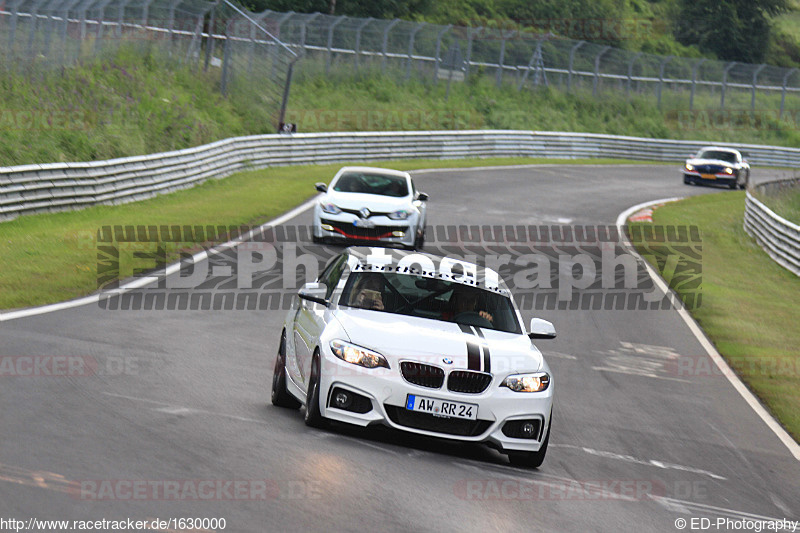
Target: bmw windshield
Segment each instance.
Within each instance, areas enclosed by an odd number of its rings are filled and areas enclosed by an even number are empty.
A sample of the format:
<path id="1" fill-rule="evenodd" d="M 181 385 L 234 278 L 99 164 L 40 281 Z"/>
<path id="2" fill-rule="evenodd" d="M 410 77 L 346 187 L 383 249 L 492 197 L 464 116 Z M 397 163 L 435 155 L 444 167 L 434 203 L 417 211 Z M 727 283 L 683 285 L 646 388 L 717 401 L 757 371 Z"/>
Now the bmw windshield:
<path id="1" fill-rule="evenodd" d="M 503 292 L 486 289 L 443 279 L 389 272 L 355 272 L 350 275 L 339 302 L 343 306 L 452 322 L 519 334 L 521 330 L 510 298 Z"/>

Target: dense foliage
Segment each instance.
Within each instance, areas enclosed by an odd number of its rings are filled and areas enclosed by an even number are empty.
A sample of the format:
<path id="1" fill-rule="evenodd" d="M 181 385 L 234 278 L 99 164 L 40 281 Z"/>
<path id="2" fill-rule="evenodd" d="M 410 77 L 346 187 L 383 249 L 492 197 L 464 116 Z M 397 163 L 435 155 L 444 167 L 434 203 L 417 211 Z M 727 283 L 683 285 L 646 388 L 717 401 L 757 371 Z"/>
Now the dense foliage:
<path id="1" fill-rule="evenodd" d="M 793 0 L 244 0 L 247 6 L 256 11 L 267 9 L 308 13 L 317 12 L 338 15 L 387 19 L 397 18 L 455 25 L 531 29 L 550 31 L 560 36 L 651 53 L 684 56 L 705 56 L 750 63 L 764 62 L 784 66 L 800 66 L 800 48 L 797 35 L 774 28 L 782 13 L 795 10 Z M 592 24 L 625 24 L 633 31 L 592 33 L 581 31 L 583 25 Z"/>

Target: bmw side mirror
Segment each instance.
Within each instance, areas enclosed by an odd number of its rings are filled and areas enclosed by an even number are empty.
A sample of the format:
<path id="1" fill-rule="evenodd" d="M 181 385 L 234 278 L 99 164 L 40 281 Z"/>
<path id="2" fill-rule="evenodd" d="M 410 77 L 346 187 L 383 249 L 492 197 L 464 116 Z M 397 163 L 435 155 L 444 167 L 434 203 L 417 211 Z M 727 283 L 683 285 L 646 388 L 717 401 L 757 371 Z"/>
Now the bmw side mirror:
<path id="1" fill-rule="evenodd" d="M 530 324 L 530 331 L 528 334 L 529 338 L 534 339 L 552 339 L 556 338 L 556 330 L 551 322 L 537 318 L 532 318 Z"/>
<path id="2" fill-rule="evenodd" d="M 315 189 L 320 192 L 324 193 L 327 192 L 327 185 L 324 183 L 320 182 L 315 184 Z"/>
<path id="3" fill-rule="evenodd" d="M 419 195 L 418 196 L 417 199 L 421 201 L 427 201 L 429 200 L 429 196 L 427 193 L 421 192 L 417 194 Z"/>
<path id="4" fill-rule="evenodd" d="M 329 307 L 330 301 L 326 299 L 327 288 L 325 284 L 312 282 L 307 283 L 299 290 L 298 295 L 301 299 L 320 304 L 326 307 Z"/>

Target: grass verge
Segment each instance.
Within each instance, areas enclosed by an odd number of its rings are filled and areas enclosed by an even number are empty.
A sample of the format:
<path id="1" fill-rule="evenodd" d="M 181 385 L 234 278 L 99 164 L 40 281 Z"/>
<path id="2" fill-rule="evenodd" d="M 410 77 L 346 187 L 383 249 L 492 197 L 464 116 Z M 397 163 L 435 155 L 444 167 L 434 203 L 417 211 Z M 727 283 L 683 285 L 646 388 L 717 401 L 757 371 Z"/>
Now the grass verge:
<path id="1" fill-rule="evenodd" d="M 800 320 L 800 281 L 791 273 L 773 262 L 743 230 L 744 191 L 692 197 L 657 209 L 654 214 L 654 224 L 663 226 L 678 225 L 695 225 L 699 227 L 702 241 L 702 304 L 689 310 L 734 370 L 768 407 L 796 440 L 800 440 L 800 351 L 800 329 L 796 326 Z M 679 284 L 675 289 L 683 297 Z M 650 250 L 639 250 L 651 254 Z"/>
<path id="2" fill-rule="evenodd" d="M 98 251 L 95 239 L 98 229 L 104 226 L 178 225 L 201 226 L 207 225 L 222 226 L 260 225 L 297 205 L 314 194 L 313 183 L 320 181 L 328 182 L 341 165 L 279 167 L 240 173 L 221 180 L 209 180 L 193 188 L 143 201 L 117 206 L 100 206 L 72 212 L 26 216 L 0 224 L 0 310 L 54 303 L 89 294 L 98 289 Z M 426 168 L 443 168 L 566 162 L 561 160 L 514 158 L 494 158 L 490 159 L 393 161 L 369 164 L 406 170 Z M 131 268 L 118 274 L 123 279 L 133 276 L 133 265 L 152 265 L 152 261 L 134 260 L 132 253 L 154 251 L 149 247 L 133 246 L 121 251 L 120 264 Z M 217 243 L 209 241 L 164 244 L 169 262 L 179 259 L 179 253 Z M 586 159 L 582 160 L 568 160 L 569 164 L 634 163 L 623 160 Z"/>

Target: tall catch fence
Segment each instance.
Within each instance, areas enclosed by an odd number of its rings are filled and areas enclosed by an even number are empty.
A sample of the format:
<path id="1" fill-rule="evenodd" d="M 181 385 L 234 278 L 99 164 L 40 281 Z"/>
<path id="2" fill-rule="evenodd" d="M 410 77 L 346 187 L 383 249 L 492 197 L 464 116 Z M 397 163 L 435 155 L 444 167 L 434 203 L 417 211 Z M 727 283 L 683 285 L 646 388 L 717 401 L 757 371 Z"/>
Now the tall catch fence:
<path id="1" fill-rule="evenodd" d="M 325 75 L 380 72 L 401 81 L 413 78 L 435 83 L 456 84 L 475 74 L 518 90 L 540 86 L 597 96 L 611 92 L 647 98 L 670 112 L 689 114 L 705 111 L 743 111 L 758 116 L 760 128 L 788 118 L 799 122 L 800 105 L 800 71 L 770 66 L 638 53 L 598 42 L 618 43 L 660 30 L 652 20 L 593 20 L 547 21 L 536 29 L 445 26 L 418 22 L 270 11 L 251 13 L 226 0 L 214 3 L 203 0 L 0 0 L 0 68 L 29 70 L 66 65 L 104 53 L 126 43 L 160 47 L 171 58 L 192 68 L 220 69 L 220 91 L 250 99 L 267 100 L 280 118 L 280 104 L 285 101 L 296 59 L 304 57 L 302 72 Z M 556 31 L 574 39 L 556 36 L 550 30 Z"/>
<path id="2" fill-rule="evenodd" d="M 122 46 L 151 51 L 156 50 L 170 61 L 196 69 L 218 71 L 220 92 L 243 98 L 265 100 L 274 111 L 274 123 L 278 121 L 283 97 L 293 63 L 297 58 L 296 52 L 283 45 L 266 27 L 263 15 L 251 13 L 226 0 L 214 3 L 201 0 L 0 0 L 0 69 L 19 71 L 33 75 L 45 71 L 112 54 Z"/>

